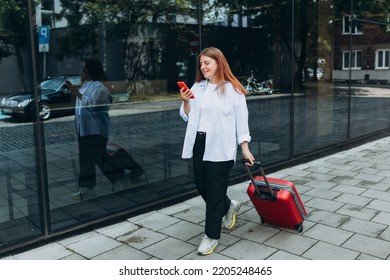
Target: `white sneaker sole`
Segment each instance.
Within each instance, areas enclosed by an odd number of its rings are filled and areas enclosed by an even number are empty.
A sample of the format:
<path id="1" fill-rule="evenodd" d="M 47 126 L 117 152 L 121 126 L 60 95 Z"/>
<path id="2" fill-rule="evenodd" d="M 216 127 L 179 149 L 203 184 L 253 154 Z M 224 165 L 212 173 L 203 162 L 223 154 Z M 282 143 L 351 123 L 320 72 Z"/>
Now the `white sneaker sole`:
<path id="1" fill-rule="evenodd" d="M 228 230 L 232 229 L 235 225 L 236 221 L 236 217 L 239 210 L 240 210 L 241 204 L 242 203 L 239 203 L 237 208 L 235 212 L 234 210 L 232 221 L 232 222 L 229 227 L 226 227 L 227 231 Z"/>
<path id="2" fill-rule="evenodd" d="M 197 254 L 200 255 L 204 256 L 209 255 L 212 253 L 213 253 L 214 249 L 218 246 L 218 243 L 214 245 L 209 251 L 205 252 L 199 252 L 199 250 Z"/>

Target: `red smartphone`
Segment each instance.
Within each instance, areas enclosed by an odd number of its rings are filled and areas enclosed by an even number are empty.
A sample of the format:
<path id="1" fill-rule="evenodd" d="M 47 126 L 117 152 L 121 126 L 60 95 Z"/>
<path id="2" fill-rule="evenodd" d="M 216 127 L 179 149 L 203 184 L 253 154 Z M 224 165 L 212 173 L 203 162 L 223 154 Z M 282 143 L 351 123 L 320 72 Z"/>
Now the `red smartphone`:
<path id="1" fill-rule="evenodd" d="M 185 82 L 181 81 L 177 82 L 177 83 L 180 89 L 185 88 L 183 89 L 187 90 L 189 89 Z M 194 95 L 191 95 L 190 99 L 191 97 L 191 99 L 195 98 Z"/>

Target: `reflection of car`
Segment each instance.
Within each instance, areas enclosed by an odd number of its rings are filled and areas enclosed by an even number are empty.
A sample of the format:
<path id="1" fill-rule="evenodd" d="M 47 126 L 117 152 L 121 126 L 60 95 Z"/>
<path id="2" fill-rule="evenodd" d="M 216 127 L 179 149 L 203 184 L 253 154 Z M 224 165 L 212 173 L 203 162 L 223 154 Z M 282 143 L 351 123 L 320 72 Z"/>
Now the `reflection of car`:
<path id="1" fill-rule="evenodd" d="M 74 113 L 74 108 L 75 98 L 71 95 L 67 86 L 64 80 L 69 80 L 74 85 L 79 86 L 81 85 L 80 76 L 56 76 L 43 81 L 39 86 L 39 92 L 40 96 L 39 101 L 39 115 L 42 120 L 46 120 L 55 115 L 61 115 Z M 30 91 L 24 91 L 22 92 L 15 93 L 1 99 L 0 106 L 0 112 L 5 115 L 9 115 L 15 117 L 31 117 L 35 107 L 34 97 L 34 93 Z"/>

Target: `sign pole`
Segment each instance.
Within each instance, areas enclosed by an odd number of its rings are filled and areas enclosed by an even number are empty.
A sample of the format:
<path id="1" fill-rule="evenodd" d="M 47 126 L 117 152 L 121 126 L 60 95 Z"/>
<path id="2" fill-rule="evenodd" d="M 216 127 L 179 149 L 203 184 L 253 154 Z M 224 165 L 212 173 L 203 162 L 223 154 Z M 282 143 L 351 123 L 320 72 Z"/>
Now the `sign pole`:
<path id="1" fill-rule="evenodd" d="M 46 79 L 46 52 L 44 52 L 43 55 L 43 79 Z"/>
<path id="2" fill-rule="evenodd" d="M 50 30 L 49 26 L 40 26 L 38 27 L 39 43 L 39 52 L 43 52 L 43 79 L 46 79 L 46 54 L 49 50 L 49 46 Z"/>

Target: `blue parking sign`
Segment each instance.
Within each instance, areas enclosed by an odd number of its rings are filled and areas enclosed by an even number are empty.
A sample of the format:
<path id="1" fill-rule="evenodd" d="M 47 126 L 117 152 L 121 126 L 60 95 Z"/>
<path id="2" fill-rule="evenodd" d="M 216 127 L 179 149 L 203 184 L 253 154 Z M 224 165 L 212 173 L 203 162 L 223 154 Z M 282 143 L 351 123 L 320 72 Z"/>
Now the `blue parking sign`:
<path id="1" fill-rule="evenodd" d="M 49 39 L 50 31 L 49 26 L 39 26 L 38 28 L 39 40 L 38 38 L 39 46 L 39 52 L 48 52 L 49 50 Z"/>

